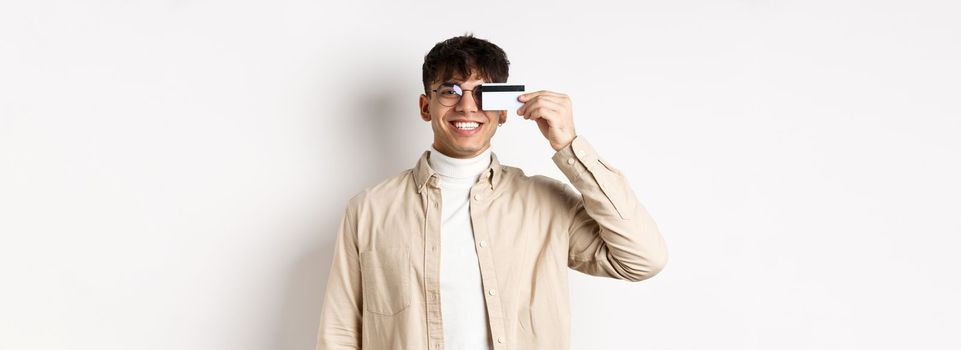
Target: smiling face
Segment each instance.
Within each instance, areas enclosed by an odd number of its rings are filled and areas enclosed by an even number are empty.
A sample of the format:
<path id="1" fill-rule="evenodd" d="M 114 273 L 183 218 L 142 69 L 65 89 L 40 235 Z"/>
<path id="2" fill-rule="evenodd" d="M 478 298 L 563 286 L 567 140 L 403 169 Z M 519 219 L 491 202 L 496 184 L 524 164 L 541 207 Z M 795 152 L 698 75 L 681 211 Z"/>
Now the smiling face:
<path id="1" fill-rule="evenodd" d="M 456 78 L 446 81 L 436 81 L 431 84 L 430 89 L 434 90 L 445 84 L 457 84 L 464 90 L 473 90 L 463 92 L 463 96 L 458 103 L 453 106 L 445 106 L 441 103 L 439 94 L 432 92 L 428 95 L 421 95 L 419 101 L 421 118 L 431 123 L 434 136 L 433 147 L 445 155 L 455 158 L 472 158 L 483 152 L 490 147 L 490 141 L 498 127 L 498 123 L 506 122 L 506 111 L 482 111 L 476 103 L 473 92 L 479 85 L 486 82 L 473 72 L 467 80 L 461 80 Z"/>

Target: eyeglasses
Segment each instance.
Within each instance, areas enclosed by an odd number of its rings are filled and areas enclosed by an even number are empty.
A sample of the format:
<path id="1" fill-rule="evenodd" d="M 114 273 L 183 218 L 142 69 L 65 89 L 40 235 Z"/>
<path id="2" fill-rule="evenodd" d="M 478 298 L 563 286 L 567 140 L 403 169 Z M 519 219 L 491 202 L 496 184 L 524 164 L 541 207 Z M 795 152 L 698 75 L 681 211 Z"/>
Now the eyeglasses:
<path id="1" fill-rule="evenodd" d="M 474 97 L 475 103 L 479 108 L 481 105 L 481 94 L 479 94 L 479 88 L 472 90 L 467 90 L 463 89 L 457 84 L 449 84 L 445 83 L 436 89 L 430 90 L 437 95 L 440 103 L 445 106 L 450 107 L 454 106 L 459 103 L 465 92 L 470 91 Z"/>

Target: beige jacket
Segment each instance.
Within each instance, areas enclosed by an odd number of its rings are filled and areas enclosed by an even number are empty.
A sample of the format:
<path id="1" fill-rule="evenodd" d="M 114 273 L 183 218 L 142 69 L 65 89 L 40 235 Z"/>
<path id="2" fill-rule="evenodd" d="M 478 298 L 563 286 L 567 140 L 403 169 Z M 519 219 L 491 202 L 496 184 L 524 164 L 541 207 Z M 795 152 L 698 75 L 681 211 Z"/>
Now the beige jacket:
<path id="1" fill-rule="evenodd" d="M 470 190 L 470 212 L 494 349 L 569 349 L 569 319 L 568 267 L 590 275 L 636 281 L 652 277 L 664 267 L 667 259 L 665 244 L 655 223 L 634 194 L 623 174 L 600 157 L 583 136 L 577 136 L 570 145 L 555 153 L 552 159 L 577 190 L 562 182 L 541 175 L 527 176 L 521 169 L 500 164 L 493 152 L 491 164 Z M 350 200 L 339 226 L 321 314 L 317 349 L 444 349 L 439 276 L 440 258 L 441 196 L 436 173 L 428 165 L 429 150 L 424 152 L 415 167 L 362 191 Z"/>

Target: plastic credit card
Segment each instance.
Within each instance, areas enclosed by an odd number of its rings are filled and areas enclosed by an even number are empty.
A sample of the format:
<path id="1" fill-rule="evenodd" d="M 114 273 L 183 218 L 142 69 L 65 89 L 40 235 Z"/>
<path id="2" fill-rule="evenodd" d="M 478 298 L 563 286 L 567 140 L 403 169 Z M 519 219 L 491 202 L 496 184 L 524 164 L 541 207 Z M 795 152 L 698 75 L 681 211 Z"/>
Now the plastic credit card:
<path id="1" fill-rule="evenodd" d="M 500 110 L 515 111 L 521 107 L 523 103 L 518 101 L 518 97 L 525 92 L 525 86 L 520 84 L 500 83 L 485 83 L 480 85 L 481 95 L 481 109 L 487 111 L 495 111 Z"/>

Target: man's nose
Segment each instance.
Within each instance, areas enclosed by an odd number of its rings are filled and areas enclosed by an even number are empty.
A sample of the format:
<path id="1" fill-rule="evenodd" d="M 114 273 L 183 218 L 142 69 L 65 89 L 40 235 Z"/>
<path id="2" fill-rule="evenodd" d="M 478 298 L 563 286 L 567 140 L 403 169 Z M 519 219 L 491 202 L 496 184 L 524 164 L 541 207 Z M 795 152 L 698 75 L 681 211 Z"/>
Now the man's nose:
<path id="1" fill-rule="evenodd" d="M 461 98 L 457 105 L 456 111 L 467 112 L 474 112 L 478 111 L 479 107 L 476 102 L 477 102 L 473 91 L 464 91 L 464 94 Z M 470 94 L 468 97 L 468 93 Z"/>

